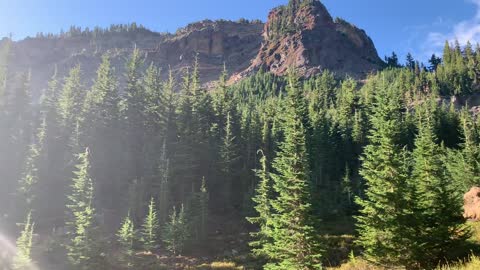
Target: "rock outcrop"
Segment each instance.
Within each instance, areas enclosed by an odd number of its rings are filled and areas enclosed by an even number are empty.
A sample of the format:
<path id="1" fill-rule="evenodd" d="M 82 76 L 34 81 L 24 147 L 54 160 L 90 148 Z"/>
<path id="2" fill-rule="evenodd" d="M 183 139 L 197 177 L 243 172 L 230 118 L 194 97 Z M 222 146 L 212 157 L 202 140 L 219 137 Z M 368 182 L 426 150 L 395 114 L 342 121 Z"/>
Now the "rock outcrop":
<path id="1" fill-rule="evenodd" d="M 290 66 L 296 67 L 302 75 L 309 76 L 325 69 L 333 71 L 339 75 L 348 75 L 360 78 L 382 67 L 384 63 L 379 57 L 372 41 L 364 31 L 341 19 L 333 19 L 323 4 L 317 0 L 291 0 L 289 5 L 276 8 L 270 12 L 267 22 L 264 27 L 263 36 L 264 40 L 257 56 L 248 69 L 234 76 L 231 80 L 236 81 L 253 73 L 260 69 L 266 70 L 278 75 L 284 75 Z"/>
<path id="2" fill-rule="evenodd" d="M 480 187 L 472 187 L 464 196 L 464 214 L 463 216 L 467 219 L 476 220 L 480 219 Z"/>
<path id="3" fill-rule="evenodd" d="M 174 34 L 157 33 L 144 28 L 126 31 L 107 31 L 99 35 L 92 33 L 79 33 L 75 35 L 59 35 L 44 37 L 28 38 L 12 43 L 9 65 L 9 71 L 13 73 L 31 71 L 33 90 L 38 93 L 47 86 L 47 82 L 54 72 L 55 66 L 59 71 L 58 77 L 63 78 L 69 70 L 77 64 L 81 65 L 86 88 L 91 83 L 103 54 L 108 52 L 112 58 L 112 62 L 121 80 L 124 70 L 125 60 L 136 46 L 145 56 L 146 65 L 153 63 L 162 68 L 166 77 L 170 68 L 176 77 L 181 77 L 185 68 L 192 66 L 196 55 L 198 54 L 200 73 L 203 83 L 219 79 L 225 63 L 228 70 L 233 73 L 241 71 L 248 67 L 261 46 L 263 23 L 259 22 L 248 22 L 214 21 L 207 20 L 191 24 L 184 28 L 180 29 Z"/>
<path id="4" fill-rule="evenodd" d="M 324 5 L 317 0 L 290 0 L 289 5 L 279 7 L 271 11 L 266 25 L 259 21 L 250 22 L 243 20 L 236 22 L 222 20 L 218 21 L 207 20 L 191 24 L 173 34 L 157 33 L 142 27 L 132 27 L 118 26 L 105 30 L 82 31 L 74 28 L 67 33 L 29 38 L 12 43 L 9 71 L 13 73 L 31 71 L 33 91 L 38 93 L 45 88 L 56 67 L 59 73 L 57 78 L 63 78 L 70 69 L 77 64 L 81 65 L 86 88 L 91 84 L 102 55 L 108 52 L 111 56 L 112 61 L 121 81 L 123 76 L 125 59 L 130 55 L 135 46 L 145 54 L 146 65 L 153 63 L 162 68 L 165 76 L 170 68 L 178 79 L 186 68 L 192 66 L 196 55 L 198 55 L 201 79 L 204 84 L 218 79 L 225 64 L 232 77 L 231 82 L 239 80 L 261 69 L 267 70 L 277 75 L 284 75 L 289 67 L 295 66 L 302 75 L 309 76 L 325 69 L 333 71 L 339 75 L 348 75 L 359 78 L 382 67 L 383 63 L 378 56 L 374 44 L 364 31 L 340 19 L 334 20 L 330 15 Z"/>

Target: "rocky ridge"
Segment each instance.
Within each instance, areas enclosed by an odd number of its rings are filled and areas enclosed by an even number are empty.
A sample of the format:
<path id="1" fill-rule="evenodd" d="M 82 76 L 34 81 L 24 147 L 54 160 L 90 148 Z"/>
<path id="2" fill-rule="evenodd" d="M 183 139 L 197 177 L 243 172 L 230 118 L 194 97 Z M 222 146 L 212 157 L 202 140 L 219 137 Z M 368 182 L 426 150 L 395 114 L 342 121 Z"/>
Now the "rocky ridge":
<path id="1" fill-rule="evenodd" d="M 376 49 L 372 41 L 364 31 L 341 19 L 333 19 L 326 8 L 319 0 L 295 0 L 288 5 L 273 9 L 268 16 L 268 20 L 264 27 L 263 36 L 264 40 L 259 52 L 249 68 L 233 77 L 234 81 L 241 79 L 261 69 L 272 72 L 277 75 L 284 75 L 291 66 L 295 67 L 302 75 L 309 76 L 320 72 L 326 69 L 333 71 L 339 75 L 348 75 L 359 78 L 365 77 L 370 72 L 380 69 L 385 64 L 378 56 Z"/>
<path id="2" fill-rule="evenodd" d="M 250 22 L 243 20 L 237 22 L 221 20 L 217 21 L 206 20 L 190 24 L 173 34 L 154 32 L 142 27 L 116 28 L 99 32 L 79 29 L 66 34 L 42 36 L 13 42 L 9 62 L 9 71 L 13 73 L 31 71 L 33 88 L 41 90 L 45 88 L 56 67 L 62 79 L 71 68 L 80 63 L 83 73 L 85 87 L 89 87 L 104 53 L 110 53 L 113 64 L 120 78 L 124 71 L 125 60 L 136 46 L 144 54 L 146 65 L 153 63 L 162 68 L 165 78 L 170 68 L 176 77 L 180 78 L 186 69 L 191 66 L 198 54 L 200 74 L 203 84 L 218 80 L 225 64 L 232 77 L 230 82 L 234 82 L 246 77 L 261 69 L 283 76 L 290 66 L 296 67 L 303 76 L 310 76 L 328 68 L 339 75 L 347 75 L 360 78 L 372 71 L 380 69 L 384 63 L 378 56 L 374 44 L 364 31 L 341 19 L 334 20 L 319 0 L 291 0 L 288 5 L 276 8 L 271 11 L 265 24 L 259 21 Z"/>

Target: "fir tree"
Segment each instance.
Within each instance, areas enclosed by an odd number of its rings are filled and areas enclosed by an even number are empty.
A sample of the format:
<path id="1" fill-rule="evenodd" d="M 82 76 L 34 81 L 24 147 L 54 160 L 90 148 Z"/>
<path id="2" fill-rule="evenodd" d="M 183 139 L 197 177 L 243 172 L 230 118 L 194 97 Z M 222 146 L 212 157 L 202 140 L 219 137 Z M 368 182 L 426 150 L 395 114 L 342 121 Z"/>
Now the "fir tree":
<path id="1" fill-rule="evenodd" d="M 307 131 L 302 118 L 303 108 L 298 106 L 302 102 L 298 100 L 303 98 L 296 84 L 291 83 L 295 80 L 290 80 L 288 103 L 285 119 L 284 129 L 285 139 L 282 143 L 272 166 L 275 172 L 272 176 L 274 190 L 278 195 L 271 203 L 275 213 L 270 218 L 272 242 L 266 244 L 264 248 L 269 259 L 269 263 L 265 265 L 265 269 L 321 269 L 321 251 L 320 244 L 315 232 L 315 219 L 313 215 L 309 159 L 306 146 Z"/>
<path id="2" fill-rule="evenodd" d="M 18 191 L 19 191 L 21 198 L 21 203 L 28 209 L 34 209 L 34 201 L 36 198 L 37 185 L 39 180 L 39 170 L 41 155 L 43 151 L 46 129 L 46 119 L 43 119 L 39 128 L 36 135 L 35 142 L 30 145 L 29 149 L 24 165 L 22 176 L 20 180 Z"/>
<path id="3" fill-rule="evenodd" d="M 120 253 L 121 251 L 120 263 L 129 269 L 133 268 L 134 264 L 134 241 L 136 237 L 135 232 L 134 224 L 130 216 L 129 212 L 127 216 L 124 220 L 117 234 L 118 241 L 120 245 Z"/>
<path id="4" fill-rule="evenodd" d="M 145 127 L 145 106 L 144 102 L 146 99 L 145 89 L 141 82 L 141 69 L 144 65 L 144 61 L 142 57 L 139 49 L 135 48 L 132 53 L 126 64 L 126 73 L 125 71 L 126 86 L 123 95 L 123 105 L 122 110 L 123 122 L 125 130 L 127 152 L 126 152 L 128 164 L 127 173 L 128 180 L 131 181 L 135 180 L 142 181 L 144 176 L 144 165 Z"/>
<path id="5" fill-rule="evenodd" d="M 405 67 L 410 68 L 408 69 L 414 70 L 415 68 L 415 61 L 411 53 L 408 53 L 406 57 L 406 62 Z"/>
<path id="6" fill-rule="evenodd" d="M 409 172 L 407 154 L 401 144 L 402 102 L 396 89 L 383 84 L 376 95 L 376 101 L 371 119 L 372 127 L 369 138 L 370 144 L 366 146 L 362 160 L 363 161 L 360 173 L 366 183 L 365 198 L 356 200 L 360 207 L 360 214 L 357 218 L 357 226 L 359 234 L 358 243 L 365 248 L 365 256 L 371 260 L 388 264 L 408 264 L 411 257 L 410 243 L 411 237 L 407 231 L 409 227 L 406 223 L 411 217 L 412 206 L 410 208 L 411 192 L 408 182 Z"/>
<path id="7" fill-rule="evenodd" d="M 31 213 L 28 213 L 27 217 L 24 224 L 23 229 L 16 243 L 16 253 L 13 259 L 12 270 L 25 270 L 32 269 L 33 263 L 31 253 L 33 244 L 32 239 L 33 241 L 34 226 L 36 225 L 32 222 Z"/>
<path id="8" fill-rule="evenodd" d="M 236 138 L 233 134 L 233 127 L 232 118 L 230 112 L 228 111 L 225 125 L 224 132 L 223 142 L 220 148 L 221 168 L 222 168 L 223 176 L 225 179 L 225 195 L 226 201 L 230 200 L 231 203 L 234 198 L 232 198 L 234 174 L 236 168 L 236 164 L 239 158 L 237 153 Z"/>
<path id="9" fill-rule="evenodd" d="M 445 160 L 444 148 L 436 144 L 436 137 L 433 131 L 433 127 L 430 110 L 425 110 L 419 128 L 419 134 L 415 141 L 415 149 L 413 153 L 415 167 L 414 165 L 412 176 L 417 191 L 417 195 L 414 199 L 418 204 L 415 218 L 419 220 L 418 225 L 420 225 L 417 236 L 417 241 L 421 242 L 421 248 L 415 253 L 419 257 L 415 259 L 421 267 L 427 269 L 432 269 L 440 263 L 451 256 L 452 252 L 460 247 L 469 236 L 468 232 L 465 228 L 461 215 L 462 211 L 462 205 L 457 194 L 456 188 L 447 172 L 444 164 Z"/>
<path id="10" fill-rule="evenodd" d="M 158 242 L 159 224 L 155 202 L 153 198 L 151 198 L 148 208 L 147 216 L 145 218 L 141 230 L 141 236 L 142 248 L 146 251 L 152 253 L 157 246 Z"/>
<path id="11" fill-rule="evenodd" d="M 165 138 L 161 152 L 158 170 L 158 176 L 160 181 L 158 194 L 159 200 L 158 198 L 159 206 L 159 218 L 160 224 L 164 224 L 166 220 L 167 214 L 168 216 L 167 209 L 170 198 L 170 184 L 169 180 L 170 170 L 170 161 L 167 157 L 166 140 Z"/>
<path id="12" fill-rule="evenodd" d="M 249 243 L 252 248 L 253 253 L 257 255 L 267 255 L 265 248 L 265 244 L 271 242 L 271 237 L 272 233 L 270 224 L 269 223 L 273 214 L 271 203 L 271 200 L 274 198 L 273 193 L 272 182 L 269 175 L 267 165 L 267 159 L 265 155 L 264 156 L 262 151 L 262 158 L 260 159 L 261 169 L 256 171 L 257 178 L 260 180 L 256 189 L 255 196 L 252 200 L 255 204 L 255 210 L 258 216 L 247 218 L 249 222 L 257 226 L 259 231 L 251 232 L 250 234 L 254 240 Z"/>
<path id="13" fill-rule="evenodd" d="M 441 64 L 442 60 L 442 59 L 438 57 L 434 54 L 432 54 L 432 55 L 428 62 L 429 62 L 430 66 L 429 65 L 429 70 L 432 72 L 437 70 L 437 67 Z"/>
<path id="14" fill-rule="evenodd" d="M 166 224 L 164 231 L 164 241 L 167 249 L 173 253 L 174 255 L 179 254 L 183 251 L 185 245 L 190 236 L 186 215 L 183 204 L 182 205 L 180 210 L 178 213 L 174 206 L 170 219 Z"/>
<path id="15" fill-rule="evenodd" d="M 61 126 L 64 128 L 64 132 L 69 132 L 67 131 L 72 130 L 80 116 L 82 110 L 84 97 L 86 92 L 83 88 L 81 80 L 81 69 L 79 65 L 71 69 L 68 76 L 65 78 L 65 82 L 62 90 L 59 96 L 58 101 L 57 110 L 59 114 Z"/>
<path id="16" fill-rule="evenodd" d="M 90 167 L 89 152 L 88 148 L 85 152 L 78 155 L 78 163 L 74 172 L 74 178 L 72 179 L 71 192 L 68 198 L 68 210 L 69 218 L 66 223 L 69 230 L 69 241 L 66 246 L 68 259 L 74 269 L 91 269 L 96 267 L 97 263 L 98 250 L 96 250 L 95 236 L 95 209 L 93 205 L 93 197 L 94 193 L 93 186 L 93 182 L 90 175 Z"/>
<path id="17" fill-rule="evenodd" d="M 83 106 L 82 120 L 79 127 L 82 132 L 82 143 L 91 147 L 92 173 L 98 184 L 98 196 L 105 206 L 112 208 L 119 203 L 117 194 L 118 194 L 123 183 L 120 181 L 122 173 L 118 169 L 122 165 L 121 154 L 121 141 L 118 135 L 120 129 L 119 116 L 119 109 L 120 99 L 118 91 L 117 80 L 115 76 L 115 71 L 110 62 L 110 56 L 104 55 L 101 63 L 97 71 L 97 77 L 91 89 L 87 94 Z"/>

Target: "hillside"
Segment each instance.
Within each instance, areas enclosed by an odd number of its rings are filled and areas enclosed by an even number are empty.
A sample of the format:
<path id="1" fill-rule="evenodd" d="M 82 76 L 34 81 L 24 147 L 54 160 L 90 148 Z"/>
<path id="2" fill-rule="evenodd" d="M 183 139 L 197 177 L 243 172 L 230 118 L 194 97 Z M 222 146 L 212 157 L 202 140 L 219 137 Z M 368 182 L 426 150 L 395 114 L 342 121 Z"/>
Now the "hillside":
<path id="1" fill-rule="evenodd" d="M 265 25 L 259 22 L 204 21 L 190 25 L 172 34 L 155 33 L 135 24 L 83 30 L 74 27 L 60 35 L 43 34 L 16 43 L 4 38 L 0 45 L 0 269 L 13 270 L 114 270 L 203 269 L 244 270 L 396 269 L 419 270 L 447 269 L 458 263 L 457 269 L 476 269 L 480 255 L 480 116 L 480 46 L 446 42 L 441 57 L 433 56 L 428 67 L 412 58 L 403 66 L 394 55 L 383 65 L 366 33 L 340 19 L 333 20 L 319 0 L 290 0 L 288 5 L 274 9 Z M 233 77 L 223 68 L 224 59 L 228 70 L 236 71 Z M 168 76 L 169 65 L 173 76 Z"/>
<path id="2" fill-rule="evenodd" d="M 284 75 L 289 66 L 296 66 L 303 75 L 310 76 L 327 69 L 342 75 L 364 77 L 370 72 L 380 69 L 383 65 L 372 42 L 365 32 L 340 19 L 334 21 L 324 6 L 317 0 L 297 8 L 290 15 L 288 6 L 279 7 L 272 10 L 265 25 L 259 21 L 249 22 L 244 20 L 239 22 L 206 20 L 190 24 L 173 34 L 154 32 L 137 25 L 114 25 L 106 29 L 82 29 L 73 27 L 67 32 L 56 35 L 44 34 L 12 43 L 9 65 L 12 73 L 31 71 L 32 85 L 39 90 L 46 88 L 45 82 L 53 75 L 56 66 L 59 78 L 66 76 L 65 71 L 77 65 L 81 65 L 86 85 L 90 86 L 95 69 L 99 65 L 102 55 L 109 52 L 118 76 L 124 73 L 124 61 L 136 46 L 145 56 L 144 61 L 148 64 L 152 63 L 163 69 L 163 78 L 168 76 L 168 70 L 172 70 L 175 77 L 179 79 L 188 67 L 193 65 L 195 57 L 198 56 L 200 73 L 203 84 L 217 80 L 222 72 L 225 64 L 227 71 L 233 76 L 232 81 L 236 81 L 260 69 L 272 72 L 278 75 Z M 280 28 L 289 26 L 278 26 L 280 21 L 288 21 L 294 18 L 293 27 L 287 31 Z"/>
<path id="3" fill-rule="evenodd" d="M 270 13 L 263 32 L 264 41 L 257 56 L 247 70 L 234 76 L 233 80 L 238 80 L 261 69 L 277 75 L 285 75 L 289 67 L 294 67 L 303 75 L 308 77 L 324 70 L 330 70 L 341 76 L 348 75 L 358 78 L 365 78 L 368 73 L 381 69 L 384 65 L 383 61 L 379 58 L 373 42 L 364 31 L 341 19 L 333 19 L 324 5 L 319 1 L 294 1 L 287 5 L 273 9 Z"/>

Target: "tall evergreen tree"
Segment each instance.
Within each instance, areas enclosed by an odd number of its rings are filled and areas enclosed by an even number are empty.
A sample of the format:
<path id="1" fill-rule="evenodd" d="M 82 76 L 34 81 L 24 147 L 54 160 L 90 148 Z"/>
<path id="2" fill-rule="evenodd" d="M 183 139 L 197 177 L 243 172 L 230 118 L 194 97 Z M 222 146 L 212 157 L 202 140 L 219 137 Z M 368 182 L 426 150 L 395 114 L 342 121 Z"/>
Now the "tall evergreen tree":
<path id="1" fill-rule="evenodd" d="M 33 268 L 33 262 L 31 254 L 33 244 L 32 239 L 33 241 L 33 236 L 35 224 L 32 222 L 31 213 L 28 213 L 27 217 L 23 226 L 22 232 L 16 242 L 16 253 L 13 259 L 12 270 L 27 270 Z"/>
<path id="2" fill-rule="evenodd" d="M 267 255 L 265 248 L 265 244 L 269 243 L 272 241 L 271 237 L 272 233 L 270 224 L 273 213 L 271 201 L 274 197 L 272 183 L 268 170 L 266 156 L 262 154 L 262 158 L 260 159 L 261 169 L 256 171 L 257 178 L 260 180 L 256 189 L 255 196 L 252 200 L 255 204 L 255 210 L 257 214 L 256 216 L 247 218 L 249 222 L 259 227 L 257 231 L 250 233 L 253 239 L 250 245 L 254 254 L 259 255 Z"/>
<path id="3" fill-rule="evenodd" d="M 270 261 L 264 269 L 321 269 L 321 247 L 315 231 L 315 222 L 313 214 L 309 159 L 306 146 L 307 131 L 302 117 L 303 108 L 298 106 L 303 98 L 301 91 L 294 82 L 296 78 L 289 78 L 290 83 L 288 89 L 288 104 L 285 119 L 284 129 L 285 139 L 282 143 L 272 166 L 274 170 L 272 174 L 273 184 L 277 196 L 271 203 L 275 213 L 270 218 L 272 242 L 266 244 L 264 248 Z M 291 74 L 288 76 L 296 76 Z"/>
<path id="4" fill-rule="evenodd" d="M 118 241 L 120 245 L 120 263 L 128 269 L 132 269 L 134 266 L 134 241 L 136 237 L 135 234 L 135 229 L 134 224 L 130 216 L 129 212 L 127 216 L 124 220 L 117 234 Z"/>
<path id="5" fill-rule="evenodd" d="M 410 69 L 413 70 L 415 69 L 415 61 L 411 53 L 408 53 L 406 57 L 406 62 L 405 66 Z"/>
<path id="6" fill-rule="evenodd" d="M 444 148 L 436 144 L 436 137 L 433 131 L 433 126 L 431 113 L 428 109 L 424 111 L 421 123 L 419 123 L 419 133 L 415 141 L 415 149 L 413 153 L 414 160 L 413 177 L 412 183 L 416 186 L 417 195 L 414 199 L 418 204 L 415 218 L 419 219 L 418 225 L 421 227 L 418 230 L 417 241 L 421 242 L 421 249 L 417 251 L 415 255 L 419 256 L 416 260 L 421 267 L 427 269 L 432 269 L 451 256 L 452 252 L 460 247 L 469 236 L 468 232 L 465 228 L 461 215 L 462 211 L 462 205 L 451 177 L 446 173 Z"/>
<path id="7" fill-rule="evenodd" d="M 159 224 L 155 202 L 153 198 L 151 198 L 148 208 L 147 216 L 145 218 L 141 230 L 141 240 L 143 249 L 148 252 L 153 252 L 157 246 L 159 237 Z"/>
<path id="8" fill-rule="evenodd" d="M 132 53 L 126 64 L 126 71 L 125 75 L 126 83 L 126 87 L 123 93 L 123 112 L 122 110 L 126 139 L 126 145 L 127 149 L 126 153 L 128 162 L 127 175 L 129 181 L 143 181 L 144 173 L 144 161 L 145 128 L 144 101 L 146 100 L 145 89 L 142 84 L 141 79 L 142 75 L 141 72 L 144 62 L 139 49 L 135 48 Z"/>
<path id="9" fill-rule="evenodd" d="M 398 92 L 393 86 L 387 87 L 385 81 L 376 94 L 376 99 L 371 120 L 372 127 L 369 138 L 370 143 L 365 149 L 362 159 L 363 163 L 360 172 L 366 183 L 365 198 L 356 200 L 360 207 L 360 214 L 357 218 L 357 226 L 359 234 L 358 243 L 364 247 L 366 257 L 374 261 L 389 264 L 408 264 L 411 257 L 410 242 L 411 238 L 408 232 L 409 225 L 405 223 L 412 218 L 410 202 L 411 192 L 408 182 L 409 172 L 407 154 L 401 142 L 402 126 L 402 102 Z"/>
<path id="10" fill-rule="evenodd" d="M 167 249 L 173 253 L 174 255 L 179 254 L 183 251 L 185 245 L 190 236 L 186 214 L 183 203 L 180 210 L 178 213 L 175 207 L 174 207 L 169 221 L 166 223 L 164 231 L 164 241 Z"/>
<path id="11" fill-rule="evenodd" d="M 22 176 L 20 180 L 18 189 L 20 196 L 21 201 L 20 201 L 19 205 L 23 205 L 26 209 L 16 209 L 24 213 L 28 209 L 34 209 L 35 205 L 35 199 L 37 195 L 38 190 L 37 185 L 39 181 L 39 168 L 41 164 L 40 161 L 44 146 L 45 135 L 46 131 L 46 119 L 43 119 L 39 128 L 38 129 L 35 140 L 30 146 L 24 165 Z"/>
<path id="12" fill-rule="evenodd" d="M 223 173 L 223 177 L 225 178 L 225 188 L 224 192 L 226 200 L 232 202 L 236 200 L 232 197 L 233 191 L 233 182 L 235 178 L 235 171 L 237 162 L 239 158 L 237 148 L 236 142 L 236 138 L 233 134 L 233 129 L 232 118 L 230 112 L 227 113 L 226 123 L 224 127 L 224 135 L 222 143 L 220 147 L 221 169 Z"/>
<path id="13" fill-rule="evenodd" d="M 103 55 L 101 63 L 97 71 L 97 77 L 91 89 L 86 96 L 83 106 L 82 120 L 79 127 L 82 131 L 82 142 L 92 148 L 90 155 L 92 162 L 91 172 L 97 183 L 99 198 L 104 206 L 113 209 L 119 204 L 118 195 L 125 184 L 121 182 L 122 171 L 120 170 L 122 163 L 121 153 L 122 147 L 122 142 L 118 135 L 120 131 L 119 112 L 120 97 L 119 97 L 117 81 L 114 68 L 111 65 L 109 55 Z"/>
<path id="14" fill-rule="evenodd" d="M 69 136 L 71 131 L 74 127 L 78 120 L 81 115 L 84 100 L 86 91 L 85 90 L 81 80 L 81 68 L 79 64 L 70 70 L 70 71 L 64 82 L 63 88 L 59 96 L 58 101 L 57 110 L 60 116 L 60 123 L 63 128 L 65 133 Z"/>
<path id="15" fill-rule="evenodd" d="M 94 195 L 93 182 L 90 175 L 90 168 L 89 151 L 88 148 L 85 152 L 78 155 L 78 163 L 74 172 L 74 178 L 72 179 L 71 192 L 68 198 L 68 218 L 66 222 L 68 230 L 69 240 L 66 246 L 68 259 L 74 269 L 94 269 L 98 266 L 97 263 L 98 250 L 96 248 L 95 221 Z"/>

